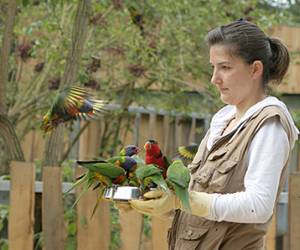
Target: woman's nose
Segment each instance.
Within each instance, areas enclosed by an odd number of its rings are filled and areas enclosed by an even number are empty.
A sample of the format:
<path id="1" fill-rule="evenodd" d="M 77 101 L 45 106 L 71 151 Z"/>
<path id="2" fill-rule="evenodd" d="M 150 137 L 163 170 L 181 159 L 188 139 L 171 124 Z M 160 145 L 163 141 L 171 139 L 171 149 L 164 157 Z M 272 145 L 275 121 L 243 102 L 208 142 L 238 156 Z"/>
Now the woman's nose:
<path id="1" fill-rule="evenodd" d="M 217 72 L 215 71 L 217 70 L 214 70 L 211 78 L 211 83 L 217 85 L 215 84 L 219 84 L 221 81 L 221 80 Z"/>

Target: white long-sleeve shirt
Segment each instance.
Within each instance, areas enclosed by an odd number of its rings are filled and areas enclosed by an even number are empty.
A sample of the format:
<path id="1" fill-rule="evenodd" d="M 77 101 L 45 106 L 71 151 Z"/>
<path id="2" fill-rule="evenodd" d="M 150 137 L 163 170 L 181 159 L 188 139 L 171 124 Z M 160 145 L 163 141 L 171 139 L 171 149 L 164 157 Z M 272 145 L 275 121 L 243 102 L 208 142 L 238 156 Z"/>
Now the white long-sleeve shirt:
<path id="1" fill-rule="evenodd" d="M 281 172 L 288 159 L 289 152 L 293 146 L 299 132 L 295 126 L 287 109 L 283 103 L 274 97 L 267 97 L 262 101 L 249 108 L 238 124 L 231 130 L 237 129 L 241 123 L 245 122 L 250 117 L 258 110 L 266 106 L 272 105 L 276 105 L 282 108 L 290 123 L 292 130 L 293 137 L 290 144 L 287 134 L 278 119 L 274 118 L 266 122 L 260 129 L 254 137 L 250 145 L 246 156 L 247 170 L 244 179 L 245 191 L 229 194 L 213 194 L 213 199 L 210 214 L 207 218 L 212 220 L 245 223 L 264 223 L 271 217 L 273 210 L 276 198 Z M 235 115 L 235 107 L 227 105 L 213 117 L 210 129 L 210 133 L 207 144 L 207 148 L 210 149 L 216 141 L 222 137 L 221 133 L 230 119 Z"/>

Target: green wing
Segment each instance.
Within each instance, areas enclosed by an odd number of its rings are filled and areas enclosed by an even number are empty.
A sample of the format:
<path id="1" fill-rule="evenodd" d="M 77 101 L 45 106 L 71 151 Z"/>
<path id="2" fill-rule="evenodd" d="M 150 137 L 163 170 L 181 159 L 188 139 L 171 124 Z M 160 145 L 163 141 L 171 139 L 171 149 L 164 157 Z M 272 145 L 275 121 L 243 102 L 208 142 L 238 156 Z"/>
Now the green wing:
<path id="1" fill-rule="evenodd" d="M 183 188 L 188 188 L 190 180 L 190 174 L 189 170 L 185 167 L 181 160 L 175 160 L 169 167 L 167 171 L 167 179 L 171 182 Z"/>

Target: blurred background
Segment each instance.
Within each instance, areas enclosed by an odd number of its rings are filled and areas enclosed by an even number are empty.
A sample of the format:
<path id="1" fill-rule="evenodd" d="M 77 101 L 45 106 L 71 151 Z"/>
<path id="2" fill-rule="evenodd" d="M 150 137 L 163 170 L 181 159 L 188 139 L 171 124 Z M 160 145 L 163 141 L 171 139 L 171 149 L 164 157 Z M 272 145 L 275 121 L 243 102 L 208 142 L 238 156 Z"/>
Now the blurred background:
<path id="1" fill-rule="evenodd" d="M 210 82 L 211 71 L 208 59 L 208 49 L 204 42 L 205 35 L 212 28 L 242 18 L 257 24 L 268 34 L 281 39 L 288 47 L 291 57 L 291 65 L 282 85 L 270 87 L 269 91 L 287 104 L 298 126 L 300 121 L 300 1 L 251 0 L 247 1 L 223 0 L 199 1 L 177 0 L 26 0 L 0 0 L 0 176 L 0 249 L 33 249 L 58 250 L 62 249 L 109 250 L 167 249 L 166 236 L 170 222 L 144 216 L 133 212 L 119 213 L 113 204 L 102 201 L 95 215 L 91 218 L 91 212 L 97 199 L 95 192 L 91 191 L 73 208 L 77 192 L 65 193 L 77 175 L 83 171 L 75 163 L 76 159 L 87 160 L 116 155 L 126 144 L 135 144 L 140 147 L 150 138 L 158 141 L 165 155 L 171 158 L 175 156 L 179 145 L 199 144 L 209 126 L 211 117 L 222 105 L 217 92 Z M 286 185 L 279 198 L 266 241 L 266 250 L 300 249 L 300 174 L 299 147 L 297 143 L 290 160 Z M 44 134 L 40 128 L 43 117 L 51 105 L 58 91 L 68 86 L 80 86 L 89 89 L 97 98 L 108 100 L 107 112 L 98 119 L 91 121 L 77 121 L 53 134 Z"/>

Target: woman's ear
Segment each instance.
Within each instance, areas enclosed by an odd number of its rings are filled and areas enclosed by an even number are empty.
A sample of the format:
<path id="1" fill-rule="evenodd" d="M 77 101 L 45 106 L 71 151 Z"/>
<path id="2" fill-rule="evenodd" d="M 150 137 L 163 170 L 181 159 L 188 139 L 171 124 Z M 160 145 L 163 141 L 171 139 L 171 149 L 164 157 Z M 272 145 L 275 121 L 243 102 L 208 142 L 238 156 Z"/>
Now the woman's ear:
<path id="1" fill-rule="evenodd" d="M 253 79 L 256 79 L 254 80 L 261 78 L 263 75 L 263 67 L 264 67 L 262 62 L 259 60 L 255 60 L 252 64 L 252 75 Z"/>

